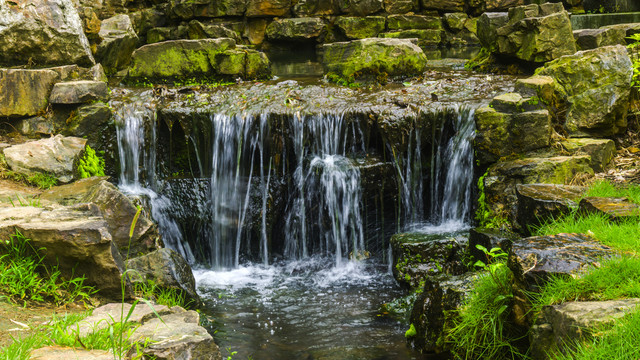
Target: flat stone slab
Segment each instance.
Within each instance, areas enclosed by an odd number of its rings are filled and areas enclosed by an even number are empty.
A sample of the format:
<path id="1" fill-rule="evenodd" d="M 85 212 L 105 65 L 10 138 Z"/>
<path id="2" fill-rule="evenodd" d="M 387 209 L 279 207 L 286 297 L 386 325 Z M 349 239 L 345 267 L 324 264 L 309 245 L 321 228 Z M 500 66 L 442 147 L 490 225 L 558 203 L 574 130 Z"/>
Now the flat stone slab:
<path id="1" fill-rule="evenodd" d="M 593 331 L 597 331 L 600 326 L 611 324 L 616 320 L 621 318 L 633 311 L 640 305 L 640 299 L 627 299 L 604 301 L 570 302 L 544 307 L 530 333 L 530 339 L 533 360 L 548 359 L 547 352 L 551 349 L 558 348 L 562 349 L 576 341 L 590 339 Z"/>
<path id="2" fill-rule="evenodd" d="M 132 304 L 126 303 L 113 303 L 107 304 L 95 309 L 92 313 L 92 315 L 69 327 L 69 330 L 77 331 L 80 337 L 84 337 L 91 333 L 103 329 L 116 322 L 121 322 L 124 318 L 128 322 L 141 324 L 150 319 L 156 317 L 156 313 L 161 315 L 169 313 L 169 307 L 162 305 L 154 305 L 152 309 L 147 303 L 140 302 L 136 306 L 130 316 L 126 317 L 132 307 Z"/>
<path id="3" fill-rule="evenodd" d="M 84 150 L 87 140 L 81 138 L 57 136 L 40 140 L 28 142 L 4 149 L 5 158 L 12 171 L 29 176 L 41 173 L 46 173 L 52 175 L 60 181 L 64 183 L 72 181 L 74 177 L 74 163 Z"/>
<path id="4" fill-rule="evenodd" d="M 586 188 L 579 186 L 548 184 L 516 184 L 517 208 L 517 213 L 516 217 L 519 227 L 527 234 L 529 234 L 529 227 L 536 226 L 549 219 L 556 219 L 568 213 L 573 209 L 578 207 L 578 203 Z"/>
<path id="5" fill-rule="evenodd" d="M 608 216 L 613 221 L 619 221 L 627 219 L 637 219 L 640 215 L 640 206 L 632 202 L 625 198 L 588 197 L 581 200 L 579 206 L 579 212 L 586 214 L 603 214 Z"/>
<path id="6" fill-rule="evenodd" d="M 527 284 L 527 288 L 535 288 L 548 280 L 550 276 L 568 276 L 587 267 L 598 263 L 599 259 L 613 257 L 617 253 L 609 247 L 603 245 L 588 235 L 571 233 L 562 233 L 557 235 L 537 236 L 529 237 L 514 241 L 509 259 L 509 268 L 513 271 L 516 278 Z"/>
<path id="7" fill-rule="evenodd" d="M 592 158 L 590 164 L 594 172 L 601 172 L 608 169 L 616 153 L 616 147 L 614 141 L 609 139 L 576 138 L 566 140 L 561 143 L 564 149 L 572 155 L 588 155 Z"/>
<path id="8" fill-rule="evenodd" d="M 30 355 L 30 358 L 34 360 L 114 360 L 114 354 L 103 350 L 89 350 L 55 346 L 49 346 L 33 350 Z"/>
<path id="9" fill-rule="evenodd" d="M 92 101 L 105 101 L 109 99 L 107 83 L 100 81 L 81 80 L 79 81 L 64 82 L 56 83 L 53 87 L 49 100 L 53 104 L 77 104 Z"/>

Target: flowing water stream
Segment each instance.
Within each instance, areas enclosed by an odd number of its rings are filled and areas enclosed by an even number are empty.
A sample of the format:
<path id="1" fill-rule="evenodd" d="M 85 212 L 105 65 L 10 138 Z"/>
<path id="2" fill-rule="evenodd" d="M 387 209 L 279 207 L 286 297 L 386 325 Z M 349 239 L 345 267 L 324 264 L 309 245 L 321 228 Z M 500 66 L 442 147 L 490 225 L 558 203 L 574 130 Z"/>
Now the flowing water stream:
<path id="1" fill-rule="evenodd" d="M 370 225 L 366 227 L 364 199 L 371 195 L 363 193 L 362 162 L 371 156 L 365 146 L 366 134 L 356 121 L 348 121 L 344 113 L 294 114 L 287 117 L 290 147 L 279 149 L 268 115 L 214 113 L 205 120 L 207 125 L 185 137 L 193 157 L 198 177 L 163 179 L 158 174 L 158 122 L 148 94 L 138 94 L 121 103 L 115 102 L 121 166 L 120 186 L 123 191 L 148 197 L 152 206 L 152 216 L 159 226 L 165 244 L 182 254 L 194 267 L 198 290 L 205 301 L 210 328 L 223 351 L 236 352 L 234 359 L 411 359 L 423 357 L 407 348 L 404 335 L 407 325 L 379 314 L 380 305 L 404 295 L 389 272 L 390 260 L 384 242 L 372 241 Z M 393 161 L 398 184 L 397 231 L 421 231 L 431 233 L 457 232 L 467 228 L 471 212 L 472 168 L 473 106 L 454 105 L 441 112 L 454 115 L 445 124 L 449 131 L 431 130 L 417 127 L 410 131 L 408 150 Z M 287 197 L 275 215 L 269 215 L 274 203 L 273 188 L 286 188 Z M 430 155 L 421 153 L 426 131 L 432 131 Z M 372 225 L 376 233 L 383 232 L 381 223 Z"/>

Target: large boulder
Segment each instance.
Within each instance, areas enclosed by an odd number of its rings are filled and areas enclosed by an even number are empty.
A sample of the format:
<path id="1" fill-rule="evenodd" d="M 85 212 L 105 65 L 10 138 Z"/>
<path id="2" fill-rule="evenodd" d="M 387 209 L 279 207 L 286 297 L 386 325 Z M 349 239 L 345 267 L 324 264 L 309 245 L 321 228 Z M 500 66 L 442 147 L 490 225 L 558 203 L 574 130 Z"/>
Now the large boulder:
<path id="1" fill-rule="evenodd" d="M 20 144 L 4 149 L 4 155 L 7 163 L 12 171 L 29 176 L 45 173 L 55 177 L 59 182 L 66 183 L 72 181 L 75 175 L 75 170 L 74 166 L 76 162 L 83 153 L 86 145 L 86 139 L 58 135 L 54 137 Z"/>
<path id="2" fill-rule="evenodd" d="M 625 47 L 618 45 L 601 47 L 596 49 L 583 51 L 557 59 L 536 70 L 536 74 L 551 76 L 555 81 L 555 88 L 558 97 L 566 102 L 566 114 L 565 127 L 572 136 L 586 136 L 590 134 L 600 137 L 610 136 L 625 130 L 627 123 L 626 115 L 628 111 L 632 77 L 633 73 L 631 61 Z"/>
<path id="3" fill-rule="evenodd" d="M 185 40 L 168 41 L 147 45 L 136 50 L 133 54 L 128 76 L 132 78 L 143 78 L 165 80 L 193 77 L 207 76 L 214 77 L 239 77 L 247 79 L 264 78 L 270 74 L 269 62 L 264 53 L 253 50 L 237 47 L 234 39 L 224 38 L 217 39 Z"/>
<path id="4" fill-rule="evenodd" d="M 29 70 L 17 69 L 0 69 L 0 117 L 13 117 L 34 116 L 44 111 L 48 104 L 49 95 L 54 84 L 59 78 L 58 73 L 50 69 Z"/>
<path id="5" fill-rule="evenodd" d="M 571 155 L 589 155 L 591 158 L 591 166 L 595 172 L 602 172 L 610 168 L 614 157 L 616 153 L 616 149 L 614 141 L 609 139 L 572 138 L 569 138 L 561 143 L 564 150 Z"/>
<path id="6" fill-rule="evenodd" d="M 0 208 L 0 239 L 6 240 L 18 231 L 26 238 L 30 239 L 34 248 L 41 249 L 44 256 L 44 263 L 51 266 L 57 266 L 64 276 L 69 278 L 82 276 L 86 278 L 85 285 L 94 286 L 100 290 L 99 295 L 112 299 L 120 299 L 122 295 L 121 277 L 124 272 L 124 264 L 108 230 L 106 224 L 95 207 L 87 204 L 81 204 L 73 207 L 53 208 L 30 207 Z"/>
<path id="7" fill-rule="evenodd" d="M 35 64 L 40 66 L 55 65 L 78 64 L 84 66 L 92 66 L 95 62 L 90 49 L 88 40 L 84 33 L 80 17 L 72 0 L 18 0 L 12 1 L 0 0 L 0 47 L 3 52 L 0 63 L 4 65 L 30 65 Z"/>
<path id="8" fill-rule="evenodd" d="M 64 205 L 71 205 L 83 203 L 92 203 L 102 216 L 114 242 L 126 261 L 127 256 L 133 257 L 148 253 L 157 249 L 159 238 L 157 227 L 144 213 L 139 216 L 134 229 L 133 236 L 129 238 L 130 227 L 137 211 L 136 207 L 131 200 L 103 177 L 92 177 L 77 181 L 71 184 L 50 189 L 41 195 L 41 200 L 58 203 Z"/>
<path id="9" fill-rule="evenodd" d="M 623 28 L 616 28 L 587 29 L 575 30 L 574 29 L 573 34 L 576 41 L 577 48 L 580 50 L 585 50 L 594 49 L 602 46 L 617 45 L 626 45 L 626 32 Z"/>
<path id="10" fill-rule="evenodd" d="M 135 49 L 138 41 L 138 37 L 135 32 L 129 16 L 121 14 L 102 21 L 99 34 L 101 40 L 97 47 L 96 56 L 96 60 L 101 63 L 107 73 L 114 73 L 127 67 L 131 59 L 131 55 Z"/>
<path id="11" fill-rule="evenodd" d="M 507 93 L 495 97 L 488 106 L 478 109 L 475 113 L 476 131 L 475 146 L 480 164 L 487 164 L 495 161 L 502 157 L 514 154 L 519 154 L 549 146 L 552 132 L 551 117 L 541 100 L 535 96 L 523 98 L 519 93 Z"/>
<path id="12" fill-rule="evenodd" d="M 130 259 L 126 263 L 127 269 L 132 270 L 129 274 L 132 282 L 144 282 L 151 281 L 160 288 L 177 290 L 184 298 L 194 306 L 198 307 L 201 303 L 200 298 L 196 291 L 195 279 L 190 266 L 182 256 L 173 250 L 167 248 L 163 248 L 148 254 Z"/>
<path id="13" fill-rule="evenodd" d="M 323 45 L 323 64 L 326 73 L 334 73 L 346 78 L 359 74 L 380 74 L 385 73 L 391 76 L 407 76 L 422 73 L 426 66 L 427 59 L 423 51 L 410 40 L 400 39 L 376 39 L 372 38 L 345 42 L 341 42 Z"/>
<path id="14" fill-rule="evenodd" d="M 530 228 L 538 226 L 542 223 L 551 219 L 558 219 L 576 209 L 580 200 L 586 189 L 580 186 L 549 184 L 522 184 L 516 186 L 517 204 L 517 224 L 523 234 L 530 235 Z"/>
<path id="15" fill-rule="evenodd" d="M 611 325 L 617 320 L 637 310 L 640 305 L 640 298 L 601 301 L 567 302 L 562 304 L 543 307 L 529 335 L 531 346 L 531 357 L 535 360 L 545 360 L 550 358 L 549 351 L 553 349 L 563 352 L 581 342 L 590 340 L 606 326 Z"/>
<path id="16" fill-rule="evenodd" d="M 400 284 L 412 288 L 417 288 L 422 281 L 429 277 L 440 274 L 459 275 L 467 269 L 462 262 L 462 255 L 466 238 L 453 236 L 416 233 L 400 233 L 392 236 L 390 240 L 393 256 L 392 274 Z"/>
<path id="17" fill-rule="evenodd" d="M 553 277 L 563 276 L 568 277 L 593 265 L 597 265 L 599 261 L 616 255 L 615 251 L 587 235 L 581 234 L 564 234 L 527 237 L 513 242 L 508 264 L 517 280 L 529 290 L 535 290 Z"/>
<path id="18" fill-rule="evenodd" d="M 492 51 L 497 51 L 497 41 L 498 35 L 497 30 L 507 24 L 508 20 L 508 12 L 484 12 L 479 18 L 477 24 L 477 35 L 482 46 Z"/>
<path id="19" fill-rule="evenodd" d="M 307 18 L 295 18 L 279 19 L 275 20 L 268 25 L 266 29 L 266 35 L 270 40 L 283 41 L 297 41 L 312 40 L 318 37 L 325 27 L 325 25 L 321 18 L 309 17 Z"/>
<path id="20" fill-rule="evenodd" d="M 341 16 L 336 19 L 335 26 L 341 30 L 348 39 L 362 39 L 376 37 L 381 32 L 385 30 L 385 18 L 380 16 L 354 17 Z"/>
<path id="21" fill-rule="evenodd" d="M 412 346 L 424 353 L 441 353 L 446 351 L 450 345 L 445 341 L 446 331 L 450 329 L 453 324 L 454 314 L 463 304 L 468 295 L 473 289 L 473 283 L 477 277 L 477 273 L 469 272 L 458 276 L 440 275 L 426 279 L 423 289 L 414 302 L 409 322 L 415 326 L 416 335 L 408 339 Z"/>
<path id="22" fill-rule="evenodd" d="M 568 14 L 563 8 L 561 4 L 554 4 L 548 3 L 543 5 L 531 5 L 509 8 L 508 24 L 497 29 L 497 51 L 501 54 L 515 57 L 522 60 L 539 63 L 549 61 L 563 56 L 576 53 L 576 47 Z"/>

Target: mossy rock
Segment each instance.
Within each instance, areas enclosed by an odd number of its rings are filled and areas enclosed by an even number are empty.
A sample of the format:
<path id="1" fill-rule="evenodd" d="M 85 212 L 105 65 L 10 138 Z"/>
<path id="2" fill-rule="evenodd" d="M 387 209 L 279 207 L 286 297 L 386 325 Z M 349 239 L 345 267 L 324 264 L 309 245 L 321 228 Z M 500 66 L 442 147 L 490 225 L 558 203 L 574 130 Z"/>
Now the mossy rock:
<path id="1" fill-rule="evenodd" d="M 351 17 L 341 16 L 336 19 L 335 26 L 341 30 L 348 39 L 362 39 L 374 37 L 385 30 L 385 18 L 380 16 L 358 17 Z"/>

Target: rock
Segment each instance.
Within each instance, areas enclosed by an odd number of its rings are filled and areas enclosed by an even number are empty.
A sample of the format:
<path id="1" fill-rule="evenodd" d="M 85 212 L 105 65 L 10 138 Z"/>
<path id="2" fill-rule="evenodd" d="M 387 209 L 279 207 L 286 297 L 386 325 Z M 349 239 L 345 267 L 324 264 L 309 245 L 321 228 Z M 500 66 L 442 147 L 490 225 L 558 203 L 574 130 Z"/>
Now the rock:
<path id="1" fill-rule="evenodd" d="M 294 5 L 293 10 L 294 14 L 298 17 L 314 16 L 323 15 L 331 15 L 340 13 L 340 9 L 337 0 L 300 0 Z"/>
<path id="2" fill-rule="evenodd" d="M 477 277 L 477 273 L 469 272 L 458 276 L 442 275 L 427 278 L 423 290 L 414 303 L 410 319 L 416 330 L 416 335 L 409 339 L 413 347 L 424 353 L 441 353 L 448 350 L 448 344 L 444 341 L 446 330 L 450 328 L 452 316 L 463 304 L 468 295 L 473 289 L 473 282 Z"/>
<path id="3" fill-rule="evenodd" d="M 54 137 L 20 144 L 4 149 L 5 158 L 12 171 L 29 176 L 41 173 L 49 174 L 61 182 L 66 183 L 72 181 L 74 177 L 74 164 L 84 151 L 86 140 L 79 138 L 58 135 Z"/>
<path id="4" fill-rule="evenodd" d="M 522 6 L 509 9 L 509 19 L 507 24 L 497 29 L 497 51 L 501 54 L 515 57 L 530 62 L 546 62 L 560 57 L 564 55 L 570 55 L 576 53 L 576 47 L 568 14 L 560 4 L 559 8 L 560 12 L 548 12 L 544 6 L 532 5 Z"/>
<path id="5" fill-rule="evenodd" d="M 513 7 L 525 5 L 525 0 L 486 0 L 485 5 L 485 11 L 505 11 Z"/>
<path id="6" fill-rule="evenodd" d="M 248 17 L 277 16 L 282 16 L 286 15 L 289 11 L 291 7 L 291 0 L 247 0 L 247 9 L 245 15 Z"/>
<path id="7" fill-rule="evenodd" d="M 383 33 L 379 34 L 379 37 L 384 38 L 409 39 L 417 39 L 419 47 L 435 47 L 439 45 L 442 41 L 441 36 L 442 31 L 438 30 L 422 29 L 418 29 L 414 30 L 405 30 Z"/>
<path id="8" fill-rule="evenodd" d="M 128 76 L 132 78 L 139 78 L 162 79 L 168 80 L 198 76 L 239 76 L 246 79 L 261 78 L 268 76 L 270 72 L 268 60 L 263 54 L 254 50 L 236 48 L 234 40 L 226 38 L 218 39 L 184 40 L 169 41 L 147 45 L 136 50 L 133 54 L 132 62 Z"/>
<path id="9" fill-rule="evenodd" d="M 626 35 L 624 30 L 619 28 L 611 28 L 607 29 L 588 29 L 574 30 L 573 33 L 576 44 L 579 50 L 585 50 L 594 49 L 602 46 L 617 45 L 626 45 Z"/>
<path id="10" fill-rule="evenodd" d="M 345 0 L 340 2 L 339 1 L 340 10 L 345 13 L 349 15 L 361 17 L 376 13 L 383 9 L 383 0 Z"/>
<path id="11" fill-rule="evenodd" d="M 195 20 L 189 21 L 187 32 L 188 38 L 194 40 L 198 39 L 215 38 L 231 38 L 238 42 L 242 40 L 239 34 L 231 29 L 219 24 L 203 24 L 202 22 Z M 171 38 L 174 39 L 180 39 L 179 38 Z"/>
<path id="12" fill-rule="evenodd" d="M 53 123 L 50 119 L 41 116 L 37 116 L 21 120 L 17 123 L 16 128 L 20 133 L 26 136 L 31 137 L 40 137 L 40 135 L 48 135 L 53 136 L 55 132 L 55 127 Z"/>
<path id="13" fill-rule="evenodd" d="M 549 359 L 548 353 L 550 349 L 558 349 L 562 352 L 577 342 L 588 341 L 597 333 L 601 331 L 603 326 L 610 325 L 630 313 L 636 311 L 640 303 L 640 299 L 626 299 L 602 301 L 568 302 L 562 304 L 543 307 L 539 316 L 529 335 L 531 345 L 531 355 L 534 360 Z"/>
<path id="14" fill-rule="evenodd" d="M 385 18 L 380 16 L 356 17 L 350 17 L 342 16 L 337 18 L 334 24 L 337 27 L 344 33 L 347 38 L 352 39 L 362 39 L 375 37 L 385 29 Z"/>
<path id="15" fill-rule="evenodd" d="M 296 41 L 313 39 L 317 38 L 325 27 L 324 22 L 319 18 L 291 18 L 287 19 L 279 19 L 275 20 L 268 25 L 266 29 L 266 34 L 269 39 L 279 41 Z"/>
<path id="16" fill-rule="evenodd" d="M 384 0 L 383 4 L 385 12 L 389 14 L 404 14 L 410 12 L 416 11 L 419 7 L 419 0 Z"/>
<path id="17" fill-rule="evenodd" d="M 635 34 L 640 33 L 640 23 L 628 23 L 626 24 L 619 24 L 604 26 L 599 29 L 604 29 L 606 30 L 611 29 L 617 32 L 618 31 L 623 31 L 625 35 L 625 39 Z M 634 40 L 628 39 L 626 39 L 627 44 L 634 42 L 632 41 Z"/>
<path id="18" fill-rule="evenodd" d="M 114 355 L 110 352 L 102 350 L 88 350 L 76 348 L 70 348 L 58 346 L 47 346 L 31 351 L 30 355 L 30 359 L 39 360 L 112 360 Z"/>
<path id="19" fill-rule="evenodd" d="M 508 20 L 508 13 L 504 12 L 485 12 L 480 17 L 477 24 L 477 35 L 483 47 L 487 48 L 493 52 L 497 50 L 497 39 L 498 37 L 497 30 L 507 24 Z"/>
<path id="20" fill-rule="evenodd" d="M 640 215 L 640 206 L 632 202 L 625 198 L 588 197 L 581 199 L 579 206 L 579 212 L 583 214 L 590 214 L 605 215 L 612 221 L 637 220 Z"/>
<path id="21" fill-rule="evenodd" d="M 466 47 L 477 46 L 480 44 L 479 40 L 475 34 L 465 29 L 464 29 L 456 33 L 452 33 L 446 32 L 444 37 L 443 44 L 449 47 Z"/>
<path id="22" fill-rule="evenodd" d="M 487 255 L 476 247 L 480 245 L 489 250 L 498 247 L 502 249 L 503 251 L 508 252 L 511 247 L 511 243 L 518 236 L 512 233 L 498 229 L 482 228 L 474 228 L 470 230 L 469 239 L 469 245 L 468 252 L 472 257 L 474 262 L 479 260 L 485 263 L 488 263 Z"/>
<path id="23" fill-rule="evenodd" d="M 247 26 L 245 30 L 245 36 L 251 44 L 261 44 L 263 41 L 266 33 L 267 21 L 264 19 L 256 18 L 254 19 L 249 19 Z"/>
<path id="24" fill-rule="evenodd" d="M 522 232 L 526 235 L 531 235 L 530 227 L 534 227 L 539 225 L 550 219 L 558 219 L 576 209 L 580 200 L 586 189 L 580 186 L 561 185 L 553 184 L 524 184 L 520 185 L 516 185 L 517 207 L 517 223 Z"/>
<path id="25" fill-rule="evenodd" d="M 41 195 L 42 200 L 54 202 L 65 205 L 70 205 L 82 203 L 92 203 L 100 212 L 106 223 L 107 228 L 123 259 L 149 253 L 157 249 L 156 245 L 159 241 L 158 229 L 145 213 L 141 214 L 137 221 L 131 241 L 129 237 L 130 227 L 136 213 L 137 209 L 131 200 L 103 177 L 92 177 L 77 181 L 71 184 L 50 189 Z"/>
<path id="26" fill-rule="evenodd" d="M 95 150 L 98 149 L 106 148 L 105 139 L 106 134 L 101 131 L 115 130 L 111 121 L 112 114 L 110 106 L 103 102 L 96 102 L 96 103 L 84 105 L 78 107 L 72 117 L 68 118 L 64 125 L 60 127 L 60 133 L 65 136 L 72 136 L 86 138 L 87 144 Z"/>
<path id="27" fill-rule="evenodd" d="M 393 264 L 392 268 L 394 277 L 401 285 L 412 288 L 417 288 L 422 281 L 429 277 L 440 274 L 458 275 L 464 273 L 466 269 L 461 257 L 463 250 L 461 244 L 467 240 L 456 234 L 448 234 L 452 236 L 439 234 L 407 233 L 393 235 L 390 240 L 393 256 Z"/>
<path id="28" fill-rule="evenodd" d="M 101 63 L 107 73 L 113 73 L 126 68 L 130 61 L 133 52 L 139 39 L 134 30 L 129 16 L 121 14 L 102 21 L 99 34 L 101 41 L 98 45 L 96 53 L 96 60 Z"/>
<path id="29" fill-rule="evenodd" d="M 81 80 L 77 81 L 56 83 L 52 89 L 49 101 L 53 104 L 76 104 L 94 101 L 107 101 L 109 97 L 107 83 L 100 81 Z"/>
<path id="30" fill-rule="evenodd" d="M 476 130 L 476 136 L 474 143 L 478 153 L 478 160 L 483 164 L 494 162 L 502 157 L 514 154 L 519 154 L 549 146 L 551 135 L 551 118 L 548 110 L 541 110 L 522 112 L 524 105 L 529 104 L 531 100 L 524 101 L 519 94 L 510 93 L 496 97 L 489 106 L 477 110 L 475 114 Z"/>
<path id="31" fill-rule="evenodd" d="M 635 12 L 640 11 L 640 5 L 636 1 L 630 0 L 611 0 L 607 1 L 601 0 L 582 0 L 584 10 L 593 13 L 616 13 Z"/>
<path id="32" fill-rule="evenodd" d="M 192 305 L 198 307 L 201 303 L 200 298 L 196 291 L 196 286 L 194 277 L 190 266 L 182 256 L 173 250 L 167 248 L 163 248 L 145 255 L 131 259 L 125 262 L 127 269 L 131 269 L 130 277 L 132 282 L 143 282 L 151 280 L 156 285 L 162 288 L 178 290 Z"/>
<path id="33" fill-rule="evenodd" d="M 508 265 L 518 280 L 525 285 L 529 291 L 536 289 L 554 276 L 569 276 L 590 266 L 597 265 L 599 260 L 617 255 L 615 251 L 585 234 L 556 234 L 558 235 L 535 236 L 513 241 L 512 252 L 509 257 Z"/>
<path id="34" fill-rule="evenodd" d="M 78 64 L 82 66 L 90 66 L 95 64 L 88 42 L 82 27 L 82 22 L 72 0 L 24 0 L 10 1 L 0 0 L 0 47 L 3 51 L 3 55 L 0 59 L 0 63 L 11 66 L 18 65 L 30 65 L 35 64 L 39 66 L 55 65 Z"/>
<path id="35" fill-rule="evenodd" d="M 554 89 L 554 82 L 553 78 L 546 76 L 535 75 L 528 78 L 517 79 L 514 89 L 514 92 L 518 93 L 523 97 L 533 98 L 538 97 L 544 104 L 552 104 L 555 98 Z"/>
<path id="36" fill-rule="evenodd" d="M 15 117 L 34 116 L 44 112 L 48 104 L 49 94 L 54 84 L 59 78 L 58 73 L 50 69 L 29 70 L 17 69 L 0 69 L 0 117 Z"/>
<path id="37" fill-rule="evenodd" d="M 555 80 L 557 97 L 567 102 L 565 127 L 571 135 L 579 135 L 592 134 L 599 137 L 610 136 L 626 129 L 626 116 L 628 108 L 632 74 L 631 62 L 625 48 L 620 45 L 615 46 L 607 46 L 579 52 L 574 55 L 566 56 L 551 62 L 536 71 L 536 75 L 547 75 Z"/>
<path id="38" fill-rule="evenodd" d="M 389 30 L 401 30 L 424 29 L 442 30 L 442 23 L 441 18 L 437 17 L 418 15 L 406 15 L 391 15 L 387 17 L 387 26 Z"/>
<path id="39" fill-rule="evenodd" d="M 94 286 L 100 290 L 99 295 L 112 299 L 118 299 L 122 297 L 121 277 L 124 272 L 122 260 L 114 244 L 104 221 L 99 215 L 99 211 L 93 206 L 86 204 L 82 204 L 73 207 L 55 208 L 57 209 L 29 207 L 0 208 L 0 239 L 7 239 L 18 231 L 26 238 L 31 239 L 31 244 L 37 249 L 43 248 L 44 263 L 51 266 L 56 266 L 66 278 L 84 276 L 86 279 L 84 284 Z M 128 290 L 125 295 L 129 295 Z"/>
<path id="40" fill-rule="evenodd" d="M 421 4 L 423 9 L 431 10 L 435 10 L 447 12 L 461 12 L 464 10 L 465 0 L 421 0 Z"/>
<path id="41" fill-rule="evenodd" d="M 613 140 L 605 139 L 593 139 L 585 138 L 573 139 L 569 138 L 561 143 L 563 147 L 569 154 L 574 155 L 574 154 L 581 155 L 585 154 L 591 156 L 591 166 L 595 172 L 602 172 L 609 168 L 612 161 L 616 153 L 616 148 Z"/>
<path id="42" fill-rule="evenodd" d="M 427 59 L 422 50 L 409 40 L 401 39 L 376 39 L 372 38 L 347 42 L 341 42 L 323 45 L 323 65 L 326 73 L 334 73 L 347 78 L 357 73 L 386 73 L 391 76 L 408 76 L 412 74 L 418 74 L 424 71 Z"/>
<path id="43" fill-rule="evenodd" d="M 448 13 L 444 15 L 444 20 L 450 30 L 456 32 L 464 29 L 465 22 L 470 18 L 465 12 L 460 12 L 458 13 Z"/>
<path id="44" fill-rule="evenodd" d="M 218 1 L 204 0 L 192 1 L 194 0 L 178 0 L 171 2 L 169 10 L 167 12 L 181 19 L 188 19 L 208 17 L 239 16 L 243 16 L 247 10 L 247 1 L 223 0 Z M 260 5 L 258 0 L 253 0 L 252 5 L 252 13 L 261 9 L 255 5 Z M 271 1 L 263 1 L 266 9 L 270 5 Z"/>

